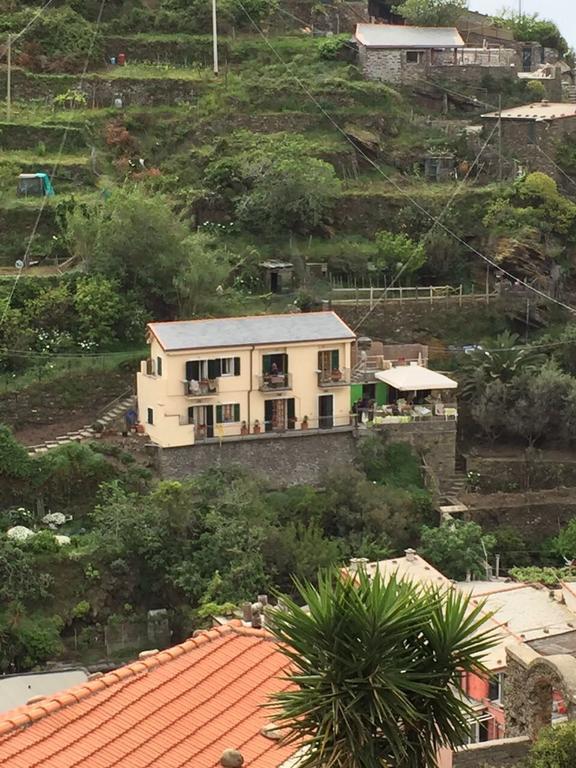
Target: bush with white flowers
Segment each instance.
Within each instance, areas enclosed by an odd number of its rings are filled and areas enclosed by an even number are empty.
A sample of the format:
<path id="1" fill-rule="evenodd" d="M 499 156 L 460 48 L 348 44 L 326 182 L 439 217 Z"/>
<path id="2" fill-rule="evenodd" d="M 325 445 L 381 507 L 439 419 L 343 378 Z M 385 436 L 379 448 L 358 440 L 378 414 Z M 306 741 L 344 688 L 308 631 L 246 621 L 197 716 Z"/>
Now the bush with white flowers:
<path id="1" fill-rule="evenodd" d="M 34 531 L 24 526 L 15 526 L 7 530 L 6 534 L 8 538 L 14 541 L 18 542 L 25 541 L 35 535 Z"/>
<path id="2" fill-rule="evenodd" d="M 54 538 L 57 543 L 61 546 L 71 545 L 71 539 L 69 536 L 63 535 L 54 535 Z"/>
<path id="3" fill-rule="evenodd" d="M 62 513 L 58 512 L 48 513 L 42 518 L 42 522 L 48 526 L 48 527 L 53 529 L 62 525 L 67 521 L 67 517 Z"/>

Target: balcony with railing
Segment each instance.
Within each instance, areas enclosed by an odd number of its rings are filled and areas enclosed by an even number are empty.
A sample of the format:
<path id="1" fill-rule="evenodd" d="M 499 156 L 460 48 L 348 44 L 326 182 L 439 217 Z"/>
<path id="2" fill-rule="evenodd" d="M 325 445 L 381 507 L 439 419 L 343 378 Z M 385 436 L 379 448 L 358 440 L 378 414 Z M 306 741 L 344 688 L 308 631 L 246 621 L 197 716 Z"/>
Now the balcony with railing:
<path id="1" fill-rule="evenodd" d="M 320 370 L 317 372 L 318 380 L 318 386 L 324 388 L 331 388 L 339 386 L 348 386 L 351 382 L 351 371 L 347 368 L 336 368 L 338 369 L 326 370 Z"/>
<path id="2" fill-rule="evenodd" d="M 203 379 L 199 381 L 193 380 L 188 381 L 186 380 L 183 381 L 184 395 L 191 398 L 198 397 L 207 397 L 217 395 L 219 392 L 219 379 Z"/>
<path id="3" fill-rule="evenodd" d="M 258 389 L 263 392 L 269 392 L 288 391 L 292 389 L 292 374 L 276 372 L 278 373 L 267 373 L 258 377 Z"/>

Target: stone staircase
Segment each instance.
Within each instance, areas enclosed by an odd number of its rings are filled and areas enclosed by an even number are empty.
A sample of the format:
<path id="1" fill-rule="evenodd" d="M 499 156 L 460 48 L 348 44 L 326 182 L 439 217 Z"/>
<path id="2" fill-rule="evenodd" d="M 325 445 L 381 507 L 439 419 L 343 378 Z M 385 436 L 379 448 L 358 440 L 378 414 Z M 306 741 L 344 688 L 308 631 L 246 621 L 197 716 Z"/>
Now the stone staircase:
<path id="1" fill-rule="evenodd" d="M 119 421 L 130 408 L 135 408 L 136 404 L 136 399 L 134 394 L 130 393 L 125 393 L 104 408 L 96 419 L 91 425 L 87 425 L 78 430 L 71 432 L 65 434 L 37 445 L 29 446 L 27 448 L 29 456 L 45 453 L 55 448 L 74 442 L 79 442 L 89 439 L 94 438 L 96 434 L 112 426 L 114 422 Z"/>
<path id="2" fill-rule="evenodd" d="M 576 103 L 576 85 L 572 85 L 564 83 L 562 85 L 562 97 L 564 102 Z"/>

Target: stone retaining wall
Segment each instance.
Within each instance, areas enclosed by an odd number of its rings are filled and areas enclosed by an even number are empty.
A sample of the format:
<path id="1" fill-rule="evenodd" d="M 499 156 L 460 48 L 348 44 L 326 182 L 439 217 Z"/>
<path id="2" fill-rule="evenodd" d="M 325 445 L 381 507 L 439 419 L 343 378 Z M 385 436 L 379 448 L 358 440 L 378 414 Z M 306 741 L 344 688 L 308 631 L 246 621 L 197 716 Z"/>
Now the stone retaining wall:
<path id="1" fill-rule="evenodd" d="M 181 480 L 222 465 L 238 464 L 264 476 L 272 486 L 281 487 L 297 484 L 317 484 L 328 469 L 344 465 L 353 465 L 356 459 L 358 441 L 370 433 L 360 430 L 356 434 L 352 427 L 318 432 L 301 432 L 242 437 L 236 440 L 214 441 L 178 448 L 162 448 L 150 446 L 161 477 Z M 420 455 L 424 456 L 428 465 L 437 476 L 451 476 L 454 471 L 456 436 L 456 422 L 439 422 L 381 425 L 379 432 L 387 441 L 408 443 Z"/>
<path id="2" fill-rule="evenodd" d="M 30 74 L 20 70 L 14 70 L 12 80 L 13 101 L 51 100 L 56 96 L 71 90 L 81 90 L 86 96 L 88 106 L 97 108 L 114 106 L 114 100 L 118 95 L 122 98 L 125 106 L 133 105 L 144 106 L 171 106 L 183 103 L 191 103 L 196 95 L 196 84 L 191 80 L 171 78 L 147 78 L 143 79 L 127 78 L 109 78 L 99 75 L 90 75 L 83 79 L 79 76 L 69 75 L 46 75 Z M 0 72 L 0 91 L 6 91 L 6 72 Z"/>
<path id="3" fill-rule="evenodd" d="M 479 476 L 479 489 L 481 493 L 507 492 L 537 490 L 550 490 L 562 487 L 576 487 L 576 454 L 573 461 L 553 457 L 537 456 L 501 457 L 486 457 L 467 455 L 466 460 L 467 470 L 477 472 Z"/>
<path id="4" fill-rule="evenodd" d="M 530 739 L 526 736 L 503 739 L 503 740 L 474 744 L 453 754 L 452 768 L 517 768 L 521 760 L 525 759 L 529 751 L 531 744 Z"/>

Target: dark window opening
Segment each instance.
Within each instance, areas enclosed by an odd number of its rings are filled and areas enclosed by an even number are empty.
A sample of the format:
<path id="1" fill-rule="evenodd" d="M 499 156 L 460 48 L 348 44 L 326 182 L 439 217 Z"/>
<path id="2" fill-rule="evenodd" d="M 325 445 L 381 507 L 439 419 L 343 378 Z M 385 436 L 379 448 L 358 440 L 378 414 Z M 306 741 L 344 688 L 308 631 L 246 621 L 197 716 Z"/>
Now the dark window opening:
<path id="1" fill-rule="evenodd" d="M 154 423 L 154 416 L 153 409 L 148 407 L 147 412 L 147 423 L 151 425 L 155 424 Z"/>

